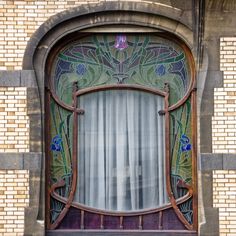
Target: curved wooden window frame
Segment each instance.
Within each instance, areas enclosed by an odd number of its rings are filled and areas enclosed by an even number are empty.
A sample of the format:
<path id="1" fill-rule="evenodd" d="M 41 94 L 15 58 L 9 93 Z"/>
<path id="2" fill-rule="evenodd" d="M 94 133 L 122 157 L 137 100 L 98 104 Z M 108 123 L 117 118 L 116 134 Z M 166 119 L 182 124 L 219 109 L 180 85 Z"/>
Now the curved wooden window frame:
<path id="1" fill-rule="evenodd" d="M 176 104 L 169 106 L 169 94 L 168 83 L 164 92 L 160 90 L 138 85 L 132 85 L 122 84 L 99 86 L 91 87 L 79 90 L 78 89 L 76 84 L 74 84 L 72 95 L 73 100 L 72 105 L 67 105 L 58 98 L 50 81 L 51 67 L 47 67 L 48 71 L 47 72 L 48 77 L 46 91 L 46 104 L 45 108 L 46 112 L 46 126 L 46 157 L 49 157 L 50 145 L 51 138 L 49 133 L 50 127 L 50 110 L 49 106 L 51 97 L 61 108 L 73 112 L 73 139 L 72 164 L 73 174 L 71 191 L 68 198 L 61 197 L 55 190 L 60 187 L 64 186 L 65 182 L 62 180 L 51 186 L 51 188 L 48 187 L 50 182 L 48 178 L 50 162 L 50 158 L 46 158 L 46 190 L 46 204 L 48 211 L 50 208 L 50 197 L 52 197 L 65 205 L 56 221 L 50 225 L 49 212 L 46 210 L 46 224 L 48 229 L 56 229 L 63 219 L 71 206 L 75 207 L 81 211 L 81 221 L 80 223 L 81 229 L 84 229 L 84 216 L 85 212 L 94 213 L 100 215 L 100 230 L 104 229 L 103 220 L 104 222 L 104 216 L 118 216 L 120 219 L 120 229 L 123 229 L 123 223 L 124 217 L 133 216 L 139 216 L 139 230 L 142 229 L 143 216 L 152 213 L 158 213 L 160 216 L 158 226 L 160 230 L 162 227 L 162 211 L 169 208 L 173 208 L 178 218 L 184 225 L 187 230 L 192 230 L 197 231 L 197 226 L 198 224 L 197 217 L 197 144 L 196 103 L 196 85 L 194 59 L 190 50 L 182 41 L 166 33 L 156 33 L 156 35 L 169 40 L 180 46 L 186 54 L 190 69 L 191 75 L 189 88 L 183 98 L 179 100 Z M 132 212 L 121 212 L 101 210 L 89 207 L 82 204 L 73 202 L 76 187 L 78 171 L 77 168 L 77 145 L 78 115 L 83 115 L 84 110 L 77 107 L 77 101 L 79 96 L 84 94 L 108 90 L 119 90 L 117 89 L 128 90 L 136 90 L 154 94 L 160 96 L 164 97 L 165 105 L 164 110 L 158 112 L 161 115 L 165 115 L 165 141 L 166 175 L 166 185 L 168 197 L 170 202 L 163 206 L 149 210 L 143 210 Z M 192 116 L 191 120 L 192 136 L 192 186 L 185 184 L 184 186 L 188 191 L 183 197 L 176 199 L 175 198 L 171 188 L 170 170 L 171 166 L 170 155 L 170 112 L 176 110 L 184 104 L 190 97 L 191 101 L 191 110 Z M 193 197 L 193 225 L 190 224 L 179 210 L 178 205 Z M 79 40 L 80 37 L 70 38 L 57 46 L 48 60 L 48 65 L 52 64 L 57 53 L 66 45 Z M 90 35 L 86 33 L 82 36 Z"/>

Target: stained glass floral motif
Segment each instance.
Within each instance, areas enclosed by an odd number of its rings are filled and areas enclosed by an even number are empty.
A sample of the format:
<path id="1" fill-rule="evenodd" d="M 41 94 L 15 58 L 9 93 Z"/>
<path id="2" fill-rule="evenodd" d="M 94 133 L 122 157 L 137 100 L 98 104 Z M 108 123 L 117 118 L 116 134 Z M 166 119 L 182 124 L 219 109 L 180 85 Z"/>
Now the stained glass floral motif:
<path id="1" fill-rule="evenodd" d="M 57 135 L 53 138 L 52 143 L 50 147 L 52 151 L 57 151 L 58 152 L 62 151 L 62 145 L 61 147 L 62 140 L 60 136 L 58 135 Z"/>
<path id="2" fill-rule="evenodd" d="M 168 83 L 170 87 L 170 104 L 174 104 L 184 96 L 189 89 L 190 79 L 190 70 L 187 62 L 185 53 L 181 47 L 167 39 L 153 35 L 129 34 L 125 35 L 105 34 L 97 34 L 82 38 L 79 43 L 75 43 L 60 51 L 53 69 L 55 78 L 52 82 L 59 97 L 66 103 L 71 104 L 71 98 L 66 91 L 71 90 L 73 82 L 77 81 L 80 89 L 94 86 L 98 86 L 108 84 L 135 84 L 164 90 L 164 84 Z"/>
<path id="3" fill-rule="evenodd" d="M 172 190 L 176 199 L 177 199 L 185 195 L 187 191 L 186 185 L 191 186 L 192 184 L 192 153 L 191 151 L 192 147 L 191 142 L 192 144 L 191 135 L 191 104 L 189 98 L 185 104 L 176 110 L 170 113 L 171 118 L 170 122 L 171 130 L 170 136 L 171 150 L 171 180 Z M 193 219 L 192 216 L 192 198 L 186 202 L 180 205 L 181 212 L 185 215 L 187 220 L 191 224 Z M 185 183 L 183 184 L 179 183 Z"/>
<path id="4" fill-rule="evenodd" d="M 159 65 L 157 66 L 155 71 L 158 76 L 162 76 L 167 72 L 165 70 L 165 66 L 163 65 Z"/>
<path id="5" fill-rule="evenodd" d="M 84 75 L 86 72 L 86 68 L 84 64 L 78 64 L 76 68 L 76 73 L 79 75 Z"/>
<path id="6" fill-rule="evenodd" d="M 182 152 L 190 151 L 192 147 L 190 143 L 189 144 L 190 140 L 184 133 L 181 137 L 180 141 L 182 144 L 181 148 Z"/>

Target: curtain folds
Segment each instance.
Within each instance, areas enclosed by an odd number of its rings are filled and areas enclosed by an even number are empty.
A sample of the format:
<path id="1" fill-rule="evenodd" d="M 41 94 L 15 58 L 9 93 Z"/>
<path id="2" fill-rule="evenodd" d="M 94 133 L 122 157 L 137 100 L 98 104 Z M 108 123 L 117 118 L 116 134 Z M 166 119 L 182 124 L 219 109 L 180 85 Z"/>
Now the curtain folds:
<path id="1" fill-rule="evenodd" d="M 87 94 L 79 97 L 79 107 L 85 109 L 85 114 L 79 117 L 78 144 L 78 175 L 77 188 L 74 201 L 81 203 L 94 208 L 118 211 L 132 211 L 157 207 L 167 203 L 165 172 L 165 154 L 164 117 L 158 115 L 158 111 L 164 108 L 164 98 L 159 96 L 144 92 L 127 90 L 108 90 Z"/>

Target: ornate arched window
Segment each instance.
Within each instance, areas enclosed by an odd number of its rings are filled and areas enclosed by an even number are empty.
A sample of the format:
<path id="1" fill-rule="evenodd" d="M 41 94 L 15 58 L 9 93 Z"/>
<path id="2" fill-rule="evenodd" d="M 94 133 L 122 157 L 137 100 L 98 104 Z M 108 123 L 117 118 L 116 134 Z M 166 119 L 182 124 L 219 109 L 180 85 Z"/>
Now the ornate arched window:
<path id="1" fill-rule="evenodd" d="M 196 163 L 196 147 L 195 142 L 196 136 L 194 76 L 193 60 L 190 51 L 183 43 L 171 36 L 164 34 L 116 34 L 109 33 L 84 35 L 63 44 L 55 50 L 48 66 L 48 72 L 49 76 L 46 93 L 46 122 L 47 136 L 46 141 L 47 157 L 47 229 L 95 229 L 106 230 L 110 229 L 131 230 L 196 230 L 196 178 L 195 173 Z"/>

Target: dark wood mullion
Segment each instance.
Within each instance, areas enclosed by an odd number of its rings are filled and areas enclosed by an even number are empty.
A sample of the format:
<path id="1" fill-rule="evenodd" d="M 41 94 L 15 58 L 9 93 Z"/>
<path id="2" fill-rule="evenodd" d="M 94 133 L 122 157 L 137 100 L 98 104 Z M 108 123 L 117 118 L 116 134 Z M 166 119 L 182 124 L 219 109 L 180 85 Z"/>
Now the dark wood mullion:
<path id="1" fill-rule="evenodd" d="M 175 110 L 184 104 L 191 95 L 193 88 L 195 85 L 195 68 L 194 59 L 191 53 L 191 52 L 187 46 L 183 44 L 181 44 L 182 49 L 183 49 L 186 54 L 187 60 L 189 64 L 190 68 L 190 82 L 188 90 L 182 99 L 175 104 L 169 106 L 168 110 L 169 112 Z"/>
<path id="2" fill-rule="evenodd" d="M 88 207 L 84 205 L 78 203 L 74 203 L 74 202 L 70 205 L 78 209 L 88 212 L 96 214 L 100 214 L 108 216 L 123 216 L 125 217 L 130 216 L 134 216 L 145 215 L 155 213 L 166 210 L 167 209 L 172 208 L 172 204 L 170 203 L 164 206 L 158 208 L 150 209 L 152 210 L 147 210 L 132 212 L 114 212 L 103 210 L 99 210 L 95 208 Z M 192 193 L 191 188 L 190 188 L 187 194 L 180 198 L 176 200 L 176 204 L 179 205 L 185 202 L 191 198 L 192 197 Z M 67 198 L 62 197 L 53 190 L 57 188 L 52 188 L 51 195 L 54 198 L 64 204 L 67 202 Z"/>
<path id="3" fill-rule="evenodd" d="M 72 105 L 69 105 L 60 100 L 52 87 L 51 82 L 47 82 L 49 83 L 49 86 L 50 90 L 48 90 L 50 93 L 52 97 L 58 105 L 65 109 L 66 110 L 73 112 L 75 111 L 80 114 L 83 114 L 84 112 L 84 110 L 82 109 L 78 109 L 74 106 L 74 104 L 75 106 L 74 101 L 73 101 Z M 72 96 L 74 96 L 73 94 Z M 75 92 L 76 94 L 76 91 Z"/>
<path id="4" fill-rule="evenodd" d="M 100 217 L 100 229 L 104 229 L 104 215 L 101 214 Z"/>
<path id="5" fill-rule="evenodd" d="M 160 211 L 159 214 L 158 227 L 159 230 L 162 230 L 163 228 L 163 211 Z"/>
<path id="6" fill-rule="evenodd" d="M 50 91 L 51 95 L 57 104 L 66 110 L 74 112 L 72 111 L 74 111 L 74 107 L 66 104 L 59 99 L 53 90 L 50 89 Z"/>
<path id="7" fill-rule="evenodd" d="M 84 226 L 84 217 L 85 213 L 84 210 L 81 210 L 81 217 L 80 224 L 80 228 L 82 229 L 86 228 Z"/>
<path id="8" fill-rule="evenodd" d="M 164 97 L 165 97 L 166 93 L 161 90 L 139 85 L 129 84 L 110 84 L 112 85 L 108 85 L 96 86 L 83 89 L 77 91 L 76 95 L 79 96 L 86 94 L 91 93 L 108 90 L 126 90 L 124 89 L 132 90 L 136 90 L 150 93 Z"/>
<path id="9" fill-rule="evenodd" d="M 143 228 L 143 216 L 141 215 L 139 215 L 139 227 L 138 227 L 141 231 Z"/>
<path id="10" fill-rule="evenodd" d="M 50 148 L 51 137 L 50 126 L 50 106 L 51 98 L 50 93 L 48 89 L 46 89 L 45 92 L 45 99 L 47 102 L 45 106 L 45 148 L 46 152 L 45 169 L 46 173 L 45 180 L 46 184 L 45 188 L 46 192 L 45 190 L 46 209 L 48 209 L 45 211 L 46 227 L 48 230 L 50 227 L 50 210 L 49 212 L 50 206 L 50 188 L 51 184 L 50 177 L 50 165 L 51 167 Z"/>
<path id="11" fill-rule="evenodd" d="M 119 219 L 119 228 L 122 229 L 124 228 L 123 223 L 123 216 L 120 216 Z"/>
<path id="12" fill-rule="evenodd" d="M 196 90 L 194 87 L 191 97 L 191 113 L 192 135 L 192 176 L 193 196 L 193 229 L 196 230 L 197 230 L 198 226 L 198 217 L 197 213 L 198 209 L 197 204 L 198 204 L 197 187 L 197 123 L 196 116 L 197 118 L 196 101 Z"/>

